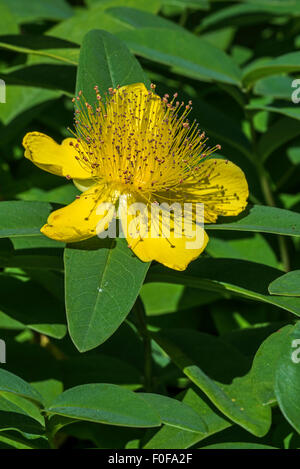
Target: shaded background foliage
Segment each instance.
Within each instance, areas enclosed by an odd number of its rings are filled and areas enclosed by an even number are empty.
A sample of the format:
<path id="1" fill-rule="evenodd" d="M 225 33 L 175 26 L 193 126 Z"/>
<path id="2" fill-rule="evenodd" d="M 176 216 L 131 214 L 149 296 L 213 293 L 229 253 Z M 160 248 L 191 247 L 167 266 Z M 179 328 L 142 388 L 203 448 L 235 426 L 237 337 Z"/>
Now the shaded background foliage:
<path id="1" fill-rule="evenodd" d="M 7 362 L 0 367 L 0 448 L 9 448 L 259 448 L 300 448 L 300 369 L 296 346 L 300 337 L 300 288 L 299 284 L 300 224 L 299 166 L 300 162 L 300 106 L 292 102 L 293 80 L 300 76 L 300 2 L 296 0 L 222 0 L 77 0 L 0 0 L 0 76 L 6 83 L 6 104 L 0 104 L 0 337 L 6 341 Z M 96 81 L 100 89 L 139 81 L 156 82 L 158 94 L 179 92 L 181 99 L 193 99 L 193 113 L 214 144 L 222 144 L 221 155 L 238 164 L 245 171 L 251 191 L 248 209 L 242 216 L 208 226 L 210 241 L 205 253 L 184 273 L 142 263 L 128 253 L 124 240 L 66 246 L 39 235 L 39 229 L 54 206 L 71 202 L 78 191 L 71 183 L 41 171 L 23 158 L 22 139 L 27 131 L 39 130 L 59 140 L 70 135 L 67 129 L 72 123 L 72 97 L 77 87 L 89 93 Z M 85 294 L 78 300 L 78 289 Z"/>

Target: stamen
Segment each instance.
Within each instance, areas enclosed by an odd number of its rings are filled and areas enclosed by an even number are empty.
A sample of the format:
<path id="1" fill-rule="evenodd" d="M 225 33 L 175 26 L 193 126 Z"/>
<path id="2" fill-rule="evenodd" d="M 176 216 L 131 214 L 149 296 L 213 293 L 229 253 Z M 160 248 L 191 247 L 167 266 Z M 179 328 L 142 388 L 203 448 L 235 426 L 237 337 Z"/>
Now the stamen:
<path id="1" fill-rule="evenodd" d="M 75 130 L 72 132 L 78 142 L 69 144 L 74 150 L 74 157 L 87 172 L 89 177 L 104 185 L 114 184 L 120 187 L 129 187 L 142 193 L 155 193 L 175 190 L 192 178 L 198 179 L 202 160 L 221 148 L 219 144 L 211 148 L 206 147 L 205 133 L 200 131 L 195 120 L 191 124 L 187 118 L 192 108 L 192 100 L 187 103 L 176 101 L 178 93 L 174 93 L 172 100 L 167 93 L 161 98 L 154 93 L 156 85 L 151 83 L 149 92 L 139 88 L 109 88 L 102 98 L 98 86 L 94 86 L 95 101 L 93 105 L 87 102 L 81 91 L 72 100 L 75 105 Z"/>

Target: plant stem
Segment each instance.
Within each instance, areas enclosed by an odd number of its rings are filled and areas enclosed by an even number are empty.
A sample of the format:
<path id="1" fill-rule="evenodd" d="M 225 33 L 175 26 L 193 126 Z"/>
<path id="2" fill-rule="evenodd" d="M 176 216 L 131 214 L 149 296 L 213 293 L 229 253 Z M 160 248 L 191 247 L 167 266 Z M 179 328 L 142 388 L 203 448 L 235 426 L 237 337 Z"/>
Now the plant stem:
<path id="1" fill-rule="evenodd" d="M 55 436 L 54 438 L 53 433 L 51 430 L 49 426 L 49 419 L 47 415 L 44 416 L 45 420 L 46 436 L 48 440 L 49 445 L 51 449 L 57 449 L 57 447 L 55 441 Z"/>
<path id="2" fill-rule="evenodd" d="M 152 388 L 152 361 L 151 338 L 147 326 L 146 316 L 144 307 L 140 297 L 138 297 L 134 306 L 134 311 L 136 318 L 136 325 L 141 336 L 143 340 L 144 352 L 144 384 L 146 392 L 151 392 Z"/>

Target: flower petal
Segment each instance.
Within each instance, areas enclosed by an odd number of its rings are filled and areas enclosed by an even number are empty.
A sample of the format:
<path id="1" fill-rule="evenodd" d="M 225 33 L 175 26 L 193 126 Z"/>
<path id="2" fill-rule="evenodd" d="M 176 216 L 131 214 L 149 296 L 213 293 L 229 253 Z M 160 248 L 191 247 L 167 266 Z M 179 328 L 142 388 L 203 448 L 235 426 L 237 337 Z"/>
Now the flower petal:
<path id="1" fill-rule="evenodd" d="M 99 185 L 96 185 L 81 194 L 82 195 L 69 205 L 51 213 L 46 224 L 42 227 L 41 232 L 48 237 L 60 241 L 69 243 L 81 241 L 90 238 L 103 231 L 113 218 L 114 212 L 114 201 L 116 196 Z M 107 209 L 100 214 L 98 207 L 103 203 L 108 203 Z"/>
<path id="2" fill-rule="evenodd" d="M 204 215 L 206 223 L 212 223 L 216 221 L 218 216 L 236 216 L 244 210 L 247 204 L 247 200 L 249 193 L 247 181 L 244 173 L 238 166 L 228 160 L 218 159 L 207 159 L 200 164 L 197 174 L 197 182 L 194 180 L 183 185 L 181 197 L 187 201 L 190 200 L 200 202 L 204 204 Z"/>
<path id="3" fill-rule="evenodd" d="M 145 200 L 135 195 L 121 195 L 119 205 L 119 214 L 121 221 L 123 231 L 130 247 L 133 251 L 142 261 L 147 262 L 155 260 L 168 267 L 177 270 L 185 270 L 189 263 L 198 257 L 205 248 L 208 241 L 208 236 L 201 226 L 197 226 L 194 222 L 184 223 L 184 232 L 181 226 L 183 221 L 181 214 L 175 214 L 171 216 L 170 231 L 168 225 L 163 222 L 161 217 L 154 219 L 150 204 L 145 204 Z M 131 212 L 129 207 L 133 207 L 137 202 L 139 204 L 138 215 Z"/>
<path id="4" fill-rule="evenodd" d="M 64 139 L 61 144 L 56 143 L 52 138 L 42 133 L 36 132 L 31 132 L 26 134 L 23 140 L 23 145 L 25 149 L 25 157 L 32 161 L 38 167 L 53 174 L 66 177 L 82 179 L 86 179 L 90 177 L 89 173 L 85 170 L 75 158 L 76 153 L 73 146 L 70 145 L 70 141 L 76 144 L 76 139 L 71 138 Z"/>

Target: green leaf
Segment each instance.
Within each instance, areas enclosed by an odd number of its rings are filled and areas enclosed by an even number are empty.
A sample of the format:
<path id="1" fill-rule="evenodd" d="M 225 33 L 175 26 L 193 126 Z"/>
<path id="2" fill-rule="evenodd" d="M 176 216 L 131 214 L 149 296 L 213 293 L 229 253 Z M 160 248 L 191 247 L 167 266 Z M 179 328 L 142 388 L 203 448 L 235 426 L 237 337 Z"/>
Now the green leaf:
<path id="1" fill-rule="evenodd" d="M 281 74 L 285 73 L 286 74 L 299 71 L 300 69 L 300 52 L 290 52 L 292 53 L 285 54 L 275 58 L 276 59 L 270 59 L 260 60 L 251 64 L 246 67 L 243 72 L 243 83 L 246 87 L 250 87 L 252 85 L 258 80 L 264 77 L 272 75 Z"/>
<path id="2" fill-rule="evenodd" d="M 0 202 L 0 238 L 9 237 L 30 236 L 35 235 L 40 236 L 40 229 L 45 223 L 52 209 L 51 204 L 45 202 L 9 201 Z"/>
<path id="3" fill-rule="evenodd" d="M 52 36 L 68 40 L 73 41 L 79 44 L 82 42 L 84 36 L 90 31 L 94 29 L 102 29 L 108 32 L 113 33 L 124 30 L 131 29 L 130 25 L 113 18 L 106 10 L 113 7 L 130 7 L 138 9 L 142 11 L 147 11 L 151 13 L 156 13 L 160 5 L 159 0 L 151 0 L 151 3 L 147 0 L 102 0 L 101 2 L 97 3 L 87 10 L 84 10 L 80 12 L 73 17 L 51 28 L 47 33 Z"/>
<path id="4" fill-rule="evenodd" d="M 32 402 L 27 399 L 11 393 L 2 391 L 0 398 L 0 413 L 1 417 L 0 426 L 0 431 L 7 430 L 15 430 L 26 436 L 30 436 L 35 437 L 44 433 L 44 420 L 37 406 Z"/>
<path id="5" fill-rule="evenodd" d="M 113 240 L 109 239 L 102 241 L 95 239 L 95 245 L 93 249 L 87 249 L 91 244 L 79 244 L 75 247 L 68 247 L 65 252 L 66 284 L 66 304 L 68 324 L 71 337 L 75 345 L 81 352 L 89 350 L 101 344 L 113 334 L 129 313 L 136 299 L 150 264 L 144 263 L 137 258 L 127 246 L 126 240 L 122 239 Z"/>
<path id="6" fill-rule="evenodd" d="M 185 287 L 183 285 L 179 285 L 158 283 L 147 283 L 149 284 L 144 284 L 141 290 L 140 295 L 144 305 L 147 315 L 160 314 L 167 312 L 172 312 L 176 311 L 183 293 Z"/>
<path id="7" fill-rule="evenodd" d="M 147 281 L 174 283 L 187 285 L 191 287 L 196 288 L 223 293 L 230 292 L 238 296 L 245 298 L 264 302 L 272 304 L 291 312 L 299 316 L 300 314 L 300 299 L 292 297 L 274 296 L 268 294 L 268 287 L 269 283 L 282 274 L 282 271 L 257 263 L 233 259 L 216 259 L 200 258 L 195 261 L 183 272 L 173 271 L 160 266 L 153 266 L 150 271 L 147 277 Z"/>
<path id="8" fill-rule="evenodd" d="M 277 75 L 275 76 L 271 76 L 262 79 L 256 82 L 253 91 L 256 95 L 266 96 L 274 98 L 283 99 L 290 101 L 292 92 L 292 86 L 293 79 L 290 77 L 282 75 Z"/>
<path id="9" fill-rule="evenodd" d="M 138 82 L 144 82 L 149 83 L 140 65 L 133 55 L 128 50 L 126 46 L 117 38 L 106 31 L 95 30 L 89 32 L 84 38 L 80 53 L 79 64 L 77 76 L 76 93 L 82 90 L 87 102 L 94 103 L 95 99 L 94 85 L 98 85 L 101 93 L 107 92 L 108 88 L 125 85 Z"/>
<path id="10" fill-rule="evenodd" d="M 296 166 L 300 164 L 300 141 L 298 137 L 292 144 L 291 144 L 287 150 L 287 155 L 291 163 Z M 291 193 L 291 197 L 296 197 L 300 195 L 298 194 L 292 195 Z"/>
<path id="11" fill-rule="evenodd" d="M 137 9 L 125 7 L 114 7 L 106 10 L 105 13 L 118 20 L 122 22 L 135 28 L 153 27 L 156 28 L 167 28 L 174 29 L 181 33 L 184 29 L 176 23 L 151 13 Z"/>
<path id="12" fill-rule="evenodd" d="M 69 389 L 56 398 L 45 412 L 51 414 L 55 414 L 74 419 L 83 420 L 100 423 L 133 427 L 153 427 L 162 425 L 158 414 L 138 395 L 129 390 L 110 384 L 87 384 Z"/>
<path id="13" fill-rule="evenodd" d="M 212 230 L 230 230 L 245 231 L 269 233 L 300 237 L 300 214 L 291 211 L 269 206 L 253 205 L 255 206 L 248 206 L 246 210 L 237 217 L 220 217 L 218 223 L 214 224 L 205 225 L 205 229 Z"/>
<path id="14" fill-rule="evenodd" d="M 50 100 L 56 99 L 61 96 L 61 92 L 58 90 L 48 90 L 41 88 L 17 85 L 6 85 L 6 104 L 0 107 L 0 121 L 6 125 L 21 114 L 27 110 L 31 108 L 39 105 Z"/>
<path id="15" fill-rule="evenodd" d="M 160 416 L 162 422 L 168 425 L 188 431 L 200 433 L 206 433 L 207 429 L 202 417 L 190 407 L 186 404 L 175 399 L 172 399 L 166 396 L 150 393 L 140 393 L 139 396 L 143 398 L 149 405 L 153 407 Z"/>
<path id="16" fill-rule="evenodd" d="M 201 446 L 201 449 L 207 449 L 211 450 L 220 449 L 227 449 L 231 450 L 235 449 L 242 450 L 255 450 L 278 449 L 274 447 L 267 445 L 255 443 L 245 442 L 227 442 L 223 443 L 218 443 L 206 446 Z"/>
<path id="17" fill-rule="evenodd" d="M 31 440 L 22 436 L 14 431 L 2 431 L 0 434 L 0 448 L 3 449 L 50 449 L 50 447 L 46 439 L 47 438 L 35 438 Z"/>
<path id="18" fill-rule="evenodd" d="M 224 51 L 226 51 L 229 47 L 232 42 L 235 33 L 235 29 L 231 27 L 226 27 L 228 28 L 224 28 L 213 31 L 208 32 L 204 34 L 201 34 L 201 39 L 205 40 L 214 46 Z"/>
<path id="19" fill-rule="evenodd" d="M 300 128 L 299 121 L 285 117 L 278 120 L 272 125 L 269 128 L 266 133 L 263 134 L 258 143 L 258 151 L 262 160 L 262 161 L 266 161 L 269 156 L 278 148 L 294 138 L 300 134 Z"/>
<path id="20" fill-rule="evenodd" d="M 255 389 L 255 391 L 261 402 L 265 405 L 273 404 L 276 401 L 274 388 L 275 386 L 275 378 L 278 362 L 281 356 L 283 348 L 287 342 L 292 326 L 288 325 L 282 328 L 281 328 L 272 334 L 263 341 L 255 355 L 251 370 L 251 379 Z"/>
<path id="21" fill-rule="evenodd" d="M 73 15 L 73 11 L 69 4 L 64 0 L 43 0 L 43 3 L 39 0 L 33 0 L 24 3 L 22 0 L 2 0 L 3 3 L 7 5 L 17 18 L 20 23 L 29 22 L 41 19 L 58 20 L 65 19 Z"/>
<path id="22" fill-rule="evenodd" d="M 144 447 L 146 449 L 183 449 L 191 447 L 200 441 L 212 435 L 222 431 L 232 425 L 230 421 L 221 414 L 210 402 L 202 392 L 196 388 L 189 388 L 185 393 L 182 402 L 186 404 L 202 417 L 207 427 L 207 434 L 196 433 L 166 425 L 159 429 L 153 437 L 148 441 Z"/>
<path id="23" fill-rule="evenodd" d="M 299 398 L 300 392 L 300 375 L 299 371 L 300 361 L 300 322 L 298 322 L 294 328 L 290 332 L 285 345 L 281 350 L 281 355 L 279 359 L 278 366 L 276 373 L 275 392 L 279 407 L 290 424 L 300 433 L 300 422 L 299 418 L 300 412 Z"/>
<path id="24" fill-rule="evenodd" d="M 131 30 L 118 33 L 118 37 L 125 41 L 129 48 L 135 53 L 151 60 L 173 67 L 176 72 L 186 76 L 206 81 L 218 81 L 236 85 L 240 85 L 240 71 L 237 65 L 224 52 L 192 34 L 187 32 L 182 32 L 179 36 L 177 31 L 168 29 L 143 28 L 138 30 Z M 214 56 L 214 60 L 210 59 Z"/>
<path id="25" fill-rule="evenodd" d="M 176 6 L 184 8 L 190 8 L 200 10 L 205 10 L 209 8 L 209 0 L 161 0 L 161 4 L 168 6 Z"/>
<path id="26" fill-rule="evenodd" d="M 42 398 L 38 392 L 24 380 L 14 374 L 7 371 L 0 367 L 0 391 L 3 392 L 12 393 L 38 403 L 39 404 L 42 402 Z"/>
<path id="27" fill-rule="evenodd" d="M 153 335 L 154 338 L 172 360 L 192 382 L 202 390 L 219 410 L 236 423 L 257 436 L 262 436 L 266 434 L 271 424 L 271 413 L 269 408 L 262 405 L 256 394 L 254 385 L 247 370 L 248 366 L 247 360 L 235 349 L 213 336 L 188 329 L 184 330 L 172 329 L 167 331 L 165 330 Z"/>
<path id="28" fill-rule="evenodd" d="M 217 25 L 219 23 L 230 22 L 230 24 L 243 24 L 242 19 L 245 18 L 246 25 L 248 24 L 247 20 L 250 22 L 256 23 L 259 21 L 257 20 L 264 21 L 266 16 L 262 13 L 268 14 L 281 15 L 285 14 L 298 15 L 300 11 L 299 5 L 296 0 L 287 0 L 274 2 L 267 0 L 245 0 L 245 2 L 225 8 L 223 8 L 205 17 L 201 24 L 201 29 L 203 29 Z M 240 23 L 239 23 L 239 19 L 241 19 Z"/>
<path id="29" fill-rule="evenodd" d="M 300 270 L 294 270 L 296 271 L 289 272 L 276 279 L 270 283 L 269 288 L 269 293 L 273 295 L 296 296 L 300 296 Z"/>
<path id="30" fill-rule="evenodd" d="M 124 6 L 133 8 L 137 8 L 143 11 L 148 11 L 152 13 L 158 13 L 161 5 L 161 0 L 153 0 L 150 2 L 146 0 L 86 0 L 86 2 L 89 7 L 93 7 L 97 5 L 99 8 L 106 9 L 112 7 Z"/>
<path id="31" fill-rule="evenodd" d="M 223 232 L 216 232 L 213 236 L 212 235 L 206 248 L 206 252 L 213 257 L 222 258 L 227 258 L 247 260 L 271 266 L 272 267 L 278 267 L 278 262 L 275 254 L 270 245 L 266 240 L 264 236 L 258 233 L 233 232 L 225 231 Z M 216 233 L 220 233 L 217 237 Z"/>
<path id="32" fill-rule="evenodd" d="M 33 387 L 37 390 L 42 397 L 43 398 L 43 402 L 45 405 L 49 405 L 54 399 L 55 398 L 63 392 L 63 390 L 64 386 L 62 382 L 54 379 L 49 379 L 41 381 L 31 383 Z"/>
<path id="33" fill-rule="evenodd" d="M 255 111 L 259 110 L 271 112 L 285 116 L 293 119 L 300 120 L 300 110 L 297 104 L 291 104 L 289 105 L 284 102 L 276 101 L 272 104 L 261 102 L 255 101 L 253 100 L 250 104 L 246 106 L 246 109 L 251 111 L 255 110 Z"/>
<path id="34" fill-rule="evenodd" d="M 0 2 L 0 27 L 1 35 L 10 34 L 17 34 L 19 31 L 16 19 L 12 12 L 6 4 L 2 2 L 1 4 Z"/>

